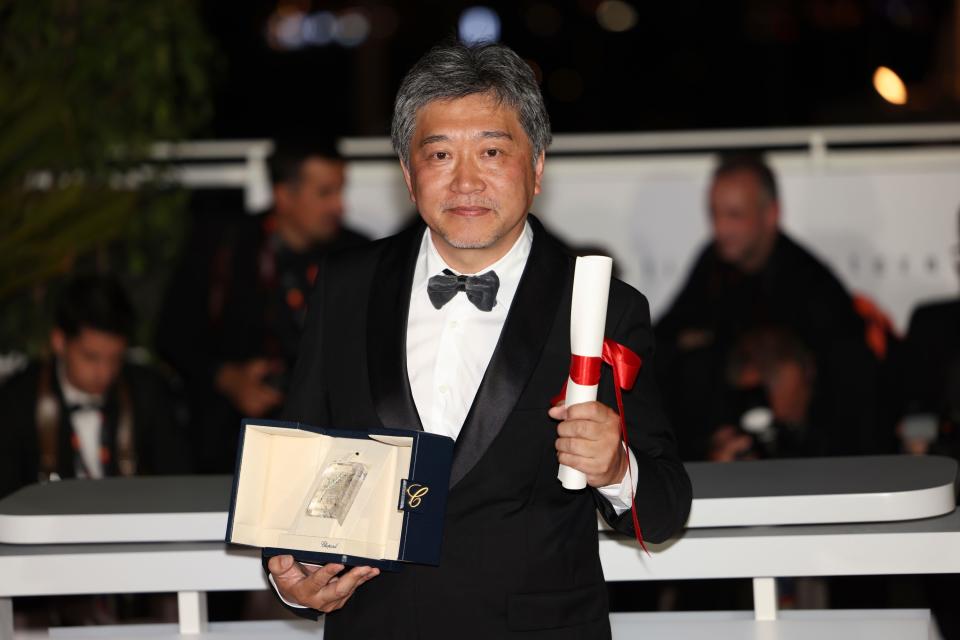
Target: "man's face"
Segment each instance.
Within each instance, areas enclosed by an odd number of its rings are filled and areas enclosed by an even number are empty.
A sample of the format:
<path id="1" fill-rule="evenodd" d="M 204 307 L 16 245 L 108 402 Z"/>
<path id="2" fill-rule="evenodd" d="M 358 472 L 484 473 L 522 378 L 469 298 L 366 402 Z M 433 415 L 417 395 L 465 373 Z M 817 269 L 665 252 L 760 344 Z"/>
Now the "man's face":
<path id="1" fill-rule="evenodd" d="M 715 248 L 723 261 L 745 268 L 757 267 L 757 261 L 765 259 L 764 253 L 777 232 L 778 220 L 778 208 L 775 202 L 771 202 L 766 198 L 756 177 L 750 171 L 736 171 L 718 177 L 711 187 L 709 197 L 710 214 Z"/>
<path id="2" fill-rule="evenodd" d="M 515 109 L 498 102 L 487 94 L 474 94 L 462 98 L 430 102 L 419 110 L 411 145 L 409 165 L 402 167 L 411 198 L 434 235 L 438 250 L 449 262 L 450 256 L 472 256 L 491 263 L 507 252 L 522 232 L 525 219 L 535 195 L 539 193 L 543 168 L 543 153 L 534 159 L 531 143 L 520 123 Z M 478 262 L 468 257 L 467 262 Z"/>
<path id="3" fill-rule="evenodd" d="M 317 157 L 310 157 L 303 162 L 300 169 L 300 177 L 298 181 L 278 185 L 274 188 L 275 208 L 277 215 L 285 218 L 290 227 L 302 235 L 307 245 L 332 240 L 339 230 L 344 211 L 342 194 L 345 182 L 345 168 L 343 162 Z"/>
<path id="4" fill-rule="evenodd" d="M 55 329 L 51 335 L 51 345 L 56 355 L 64 363 L 67 380 L 76 388 L 90 394 L 101 395 L 107 392 L 117 378 L 122 367 L 128 340 L 122 336 L 84 327 L 75 337 L 68 337 L 61 329 Z"/>

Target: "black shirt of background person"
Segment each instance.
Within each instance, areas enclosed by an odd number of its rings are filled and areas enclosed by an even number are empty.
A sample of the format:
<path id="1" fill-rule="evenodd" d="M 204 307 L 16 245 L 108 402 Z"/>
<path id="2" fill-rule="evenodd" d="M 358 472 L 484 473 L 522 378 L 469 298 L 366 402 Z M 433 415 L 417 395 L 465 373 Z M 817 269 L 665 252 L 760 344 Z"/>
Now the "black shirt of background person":
<path id="1" fill-rule="evenodd" d="M 261 215 L 223 220 L 198 221 L 180 264 L 171 281 L 160 318 L 157 340 L 158 352 L 183 378 L 189 394 L 201 471 L 215 473 L 231 472 L 234 468 L 240 412 L 213 387 L 216 373 L 224 363 L 247 361 L 254 358 L 278 359 L 286 365 L 286 372 L 292 371 L 305 311 L 305 302 L 320 262 L 325 254 L 367 243 L 367 238 L 344 227 L 333 240 L 300 254 L 289 251 L 271 230 L 268 216 Z M 286 374 L 281 372 L 270 382 L 283 390 L 286 386 Z"/>
<path id="2" fill-rule="evenodd" d="M 798 440 L 780 455 L 820 455 L 867 452 L 873 449 L 876 363 L 864 344 L 864 325 L 844 287 L 825 265 L 781 231 L 766 264 L 757 272 L 747 274 L 720 259 L 712 244 L 703 249 L 686 283 L 668 311 L 656 325 L 661 386 L 686 458 L 705 458 L 711 431 L 728 417 L 732 397 L 736 396 L 724 382 L 727 359 L 738 339 L 748 331 L 764 327 L 780 327 L 793 332 L 813 354 L 817 372 L 811 418 L 813 433 Z"/>
<path id="3" fill-rule="evenodd" d="M 956 433 L 960 426 L 960 299 L 927 304 L 917 307 L 911 317 L 903 354 L 902 385 L 904 392 L 903 410 L 905 414 L 932 414 L 939 420 L 939 434 L 930 448 L 930 452 L 950 455 L 960 458 L 960 436 Z"/>
<path id="4" fill-rule="evenodd" d="M 187 440 L 185 419 L 177 412 L 178 403 L 165 379 L 158 372 L 127 362 L 118 380 L 105 395 L 103 410 L 103 440 L 111 454 L 103 469 L 106 476 L 121 475 L 117 466 L 118 454 L 116 438 L 118 421 L 121 410 L 120 387 L 126 395 L 132 420 L 136 475 L 192 473 L 191 448 Z M 63 479 L 76 477 L 75 454 L 71 441 L 73 430 L 70 413 L 59 385 L 55 360 L 35 362 L 5 382 L 0 389 L 0 414 L 4 417 L 0 432 L 0 497 L 39 480 L 40 472 L 40 450 L 37 425 L 38 399 L 44 377 L 49 387 L 49 392 L 58 404 L 57 415 L 59 420 L 56 473 Z"/>

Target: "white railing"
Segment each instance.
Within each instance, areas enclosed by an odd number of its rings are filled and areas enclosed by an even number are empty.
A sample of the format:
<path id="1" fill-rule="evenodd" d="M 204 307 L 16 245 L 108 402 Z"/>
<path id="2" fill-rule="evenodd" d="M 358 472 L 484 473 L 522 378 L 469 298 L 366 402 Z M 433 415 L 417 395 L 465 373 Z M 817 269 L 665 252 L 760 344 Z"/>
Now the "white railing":
<path id="1" fill-rule="evenodd" d="M 760 148 L 807 147 L 811 155 L 831 146 L 930 143 L 960 144 L 960 123 L 931 123 L 927 124 L 807 127 L 759 129 L 734 129 L 645 133 L 641 132 L 587 133 L 556 134 L 550 149 L 551 154 L 600 154 L 642 152 L 670 153 L 692 150 L 718 150 L 747 147 Z M 157 158 L 179 160 L 238 158 L 262 159 L 272 151 L 272 141 L 260 139 L 220 141 L 195 141 L 176 143 L 156 143 L 154 153 Z M 341 139 L 339 149 L 348 159 L 377 158 L 392 158 L 394 153 L 388 137 L 355 137 Z"/>
<path id="2" fill-rule="evenodd" d="M 853 126 L 649 133 L 558 134 L 549 152 L 543 192 L 533 209 L 557 233 L 574 244 L 604 246 L 615 258 L 622 278 L 648 295 L 655 316 L 664 311 L 684 277 L 696 251 L 708 235 L 704 206 L 704 189 L 718 151 L 743 148 L 765 149 L 780 178 L 785 227 L 834 268 L 851 289 L 867 294 L 887 310 L 902 330 L 914 305 L 928 298 L 954 294 L 958 287 L 951 250 L 957 239 L 957 212 L 960 207 L 960 122 L 888 126 Z M 243 190 L 249 213 L 268 208 L 271 197 L 266 161 L 273 144 L 264 140 L 202 141 L 154 145 L 155 158 L 173 161 L 175 178 L 190 188 L 234 188 Z M 349 223 L 377 238 L 401 226 L 413 210 L 388 138 L 343 138 L 339 147 L 351 163 L 346 197 Z"/>

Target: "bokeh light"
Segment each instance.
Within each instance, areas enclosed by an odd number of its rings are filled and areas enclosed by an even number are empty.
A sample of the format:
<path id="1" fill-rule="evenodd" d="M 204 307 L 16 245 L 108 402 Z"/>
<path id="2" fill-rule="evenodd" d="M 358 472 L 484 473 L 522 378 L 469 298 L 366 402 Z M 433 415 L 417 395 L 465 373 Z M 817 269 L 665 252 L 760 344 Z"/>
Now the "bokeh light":
<path id="1" fill-rule="evenodd" d="M 636 9 L 628 3 L 621 0 L 603 0 L 596 9 L 596 16 L 599 23 L 604 29 L 614 32 L 624 32 L 630 30 L 637 24 L 638 16 Z"/>
<path id="2" fill-rule="evenodd" d="M 326 46 L 332 42 L 336 28 L 337 20 L 335 16 L 329 11 L 321 11 L 308 16 L 303 19 L 301 30 L 302 38 L 305 44 L 316 46 Z"/>
<path id="3" fill-rule="evenodd" d="M 337 19 L 334 37 L 338 43 L 345 47 L 354 47 L 363 43 L 366 39 L 370 32 L 370 23 L 366 16 L 359 11 L 351 10 L 345 12 Z"/>
<path id="4" fill-rule="evenodd" d="M 458 33 L 461 41 L 466 44 L 471 45 L 483 42 L 498 42 L 500 35 L 501 22 L 498 13 L 486 6 L 474 6 L 464 10 L 460 16 Z"/>
<path id="5" fill-rule="evenodd" d="M 873 76 L 873 84 L 875 89 L 883 99 L 892 104 L 897 105 L 902 105 L 906 104 L 908 97 L 906 86 L 899 76 L 892 69 L 882 66 L 877 68 Z"/>

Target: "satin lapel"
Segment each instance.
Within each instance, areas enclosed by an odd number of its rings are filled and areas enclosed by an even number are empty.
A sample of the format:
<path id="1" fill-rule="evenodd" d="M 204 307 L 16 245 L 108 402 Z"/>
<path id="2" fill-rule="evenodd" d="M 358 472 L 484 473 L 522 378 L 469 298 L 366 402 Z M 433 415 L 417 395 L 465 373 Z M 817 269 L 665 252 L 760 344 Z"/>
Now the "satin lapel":
<path id="1" fill-rule="evenodd" d="M 406 364 L 406 332 L 412 280 L 424 227 L 419 226 L 392 239 L 384 250 L 376 269 L 370 293 L 367 324 L 367 354 L 371 391 L 376 412 L 384 427 L 422 430 L 422 425 L 411 392 Z"/>
<path id="2" fill-rule="evenodd" d="M 467 417 L 455 445 L 450 487 L 456 485 L 480 460 L 502 428 L 521 395 L 538 363 L 557 313 L 569 276 L 569 260 L 554 242 L 548 238 L 542 225 L 531 215 L 530 220 L 535 232 L 530 255 L 495 350 Z"/>

